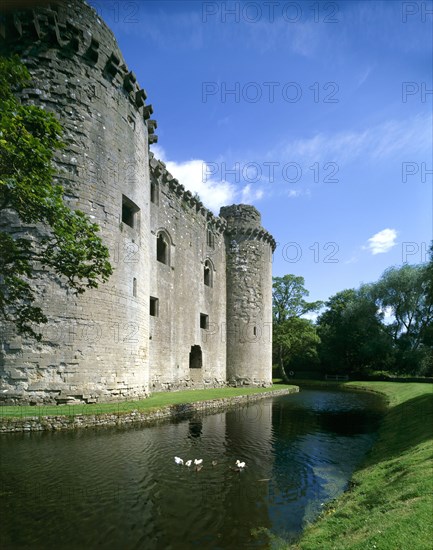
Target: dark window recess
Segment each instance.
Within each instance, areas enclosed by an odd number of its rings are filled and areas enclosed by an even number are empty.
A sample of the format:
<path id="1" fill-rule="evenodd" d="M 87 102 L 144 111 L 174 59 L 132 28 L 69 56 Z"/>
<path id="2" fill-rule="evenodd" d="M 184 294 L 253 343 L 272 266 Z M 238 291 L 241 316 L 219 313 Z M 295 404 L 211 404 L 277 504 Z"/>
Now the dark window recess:
<path id="1" fill-rule="evenodd" d="M 253 331 L 253 335 L 256 336 L 257 336 L 257 328 L 258 327 L 254 326 Z"/>
<path id="2" fill-rule="evenodd" d="M 150 315 L 156 317 L 158 317 L 159 313 L 159 299 L 154 297 L 150 297 Z"/>
<path id="3" fill-rule="evenodd" d="M 150 190 L 150 198 L 151 202 L 157 205 L 158 205 L 159 201 L 159 197 L 158 188 L 157 184 L 153 183 L 151 183 Z"/>
<path id="4" fill-rule="evenodd" d="M 204 265 L 204 284 L 207 286 L 212 287 L 213 285 L 213 272 L 211 263 L 207 260 Z"/>
<path id="5" fill-rule="evenodd" d="M 214 235 L 211 230 L 207 230 L 207 245 L 212 248 L 214 248 L 215 244 Z"/>
<path id="6" fill-rule="evenodd" d="M 168 264 L 168 243 L 166 239 L 163 234 L 160 234 L 157 239 L 157 261 L 162 262 L 160 263 Z"/>
<path id="7" fill-rule="evenodd" d="M 133 296 L 136 297 L 137 295 L 137 279 L 135 278 L 133 278 Z"/>
<path id="8" fill-rule="evenodd" d="M 198 369 L 202 368 L 202 351 L 200 346 L 199 345 L 195 345 L 190 348 L 192 349 L 191 350 L 189 356 L 189 367 L 192 369 Z"/>
<path id="9" fill-rule="evenodd" d="M 125 196 L 123 194 L 122 199 L 122 222 L 132 228 L 136 227 L 136 223 L 139 210 L 138 206 Z"/>
<path id="10" fill-rule="evenodd" d="M 200 328 L 203 329 L 208 329 L 209 325 L 209 316 L 205 314 L 200 314 Z"/>
<path id="11" fill-rule="evenodd" d="M 204 284 L 207 286 L 211 286 L 211 278 L 210 269 L 209 267 L 205 265 L 204 270 Z"/>

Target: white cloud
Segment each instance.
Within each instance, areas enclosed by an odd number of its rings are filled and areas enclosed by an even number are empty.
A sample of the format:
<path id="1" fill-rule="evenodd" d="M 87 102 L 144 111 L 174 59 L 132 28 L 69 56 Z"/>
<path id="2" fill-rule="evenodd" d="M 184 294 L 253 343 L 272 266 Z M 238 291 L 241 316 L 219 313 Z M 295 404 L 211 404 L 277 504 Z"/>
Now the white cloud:
<path id="1" fill-rule="evenodd" d="M 253 190 L 251 184 L 247 184 L 241 191 L 240 196 L 240 202 L 243 203 L 249 204 L 256 201 L 256 200 L 260 200 L 263 197 L 264 193 L 262 189 Z"/>
<path id="2" fill-rule="evenodd" d="M 338 163 L 346 163 L 359 158 L 377 160 L 398 153 L 410 154 L 426 151 L 431 151 L 432 143 L 431 129 L 432 123 L 432 118 L 418 115 L 404 120 L 392 120 L 383 122 L 374 126 L 359 130 L 349 130 L 333 134 L 319 133 L 309 138 L 291 140 L 281 144 L 272 151 L 268 152 L 268 158 L 275 158 L 286 157 L 293 161 L 300 162 L 334 161 Z"/>
<path id="3" fill-rule="evenodd" d="M 305 189 L 289 189 L 287 194 L 288 198 L 298 198 L 302 196 L 307 196 L 307 197 L 311 196 L 311 192 L 309 188 Z"/>
<path id="4" fill-rule="evenodd" d="M 214 167 L 210 167 L 204 160 L 195 159 L 181 162 L 176 162 L 167 160 L 165 152 L 159 145 L 152 146 L 155 157 L 165 162 L 168 170 L 184 187 L 193 193 L 197 193 L 205 206 L 218 215 L 221 206 L 228 205 L 238 202 L 250 204 L 262 198 L 265 192 L 261 189 L 253 189 L 251 183 L 239 188 L 234 184 L 223 179 L 212 176 Z"/>
<path id="5" fill-rule="evenodd" d="M 396 245 L 397 230 L 391 229 L 387 228 L 377 233 L 368 239 L 368 245 L 363 248 L 371 251 L 373 255 L 387 252 Z"/>

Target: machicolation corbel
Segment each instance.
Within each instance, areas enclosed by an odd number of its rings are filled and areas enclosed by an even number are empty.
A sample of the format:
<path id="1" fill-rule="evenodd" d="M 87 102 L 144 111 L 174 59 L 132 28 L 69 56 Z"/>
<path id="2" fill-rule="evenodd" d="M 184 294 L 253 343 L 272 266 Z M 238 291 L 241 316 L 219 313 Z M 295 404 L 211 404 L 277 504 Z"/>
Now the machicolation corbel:
<path id="1" fill-rule="evenodd" d="M 149 105 L 148 105 L 143 108 L 143 116 L 144 120 L 146 120 L 150 118 L 150 117 L 153 113 L 153 108 L 151 104 Z"/>
<path id="2" fill-rule="evenodd" d="M 85 57 L 89 59 L 91 61 L 96 64 L 98 62 L 99 56 L 99 49 L 100 45 L 99 41 L 98 41 L 92 37 L 90 41 L 90 44 L 88 48 L 85 53 Z"/>
<path id="3" fill-rule="evenodd" d="M 135 74 L 131 71 L 124 76 L 123 85 L 124 89 L 128 92 L 132 92 L 133 91 L 136 84 L 136 79 Z"/>
<path id="4" fill-rule="evenodd" d="M 135 104 L 137 108 L 144 106 L 145 101 L 147 97 L 147 95 L 144 89 L 140 89 L 136 91 L 135 98 Z"/>
<path id="5" fill-rule="evenodd" d="M 112 52 L 106 63 L 105 70 L 113 79 L 120 71 L 119 63 L 120 65 L 120 59 L 113 53 Z"/>

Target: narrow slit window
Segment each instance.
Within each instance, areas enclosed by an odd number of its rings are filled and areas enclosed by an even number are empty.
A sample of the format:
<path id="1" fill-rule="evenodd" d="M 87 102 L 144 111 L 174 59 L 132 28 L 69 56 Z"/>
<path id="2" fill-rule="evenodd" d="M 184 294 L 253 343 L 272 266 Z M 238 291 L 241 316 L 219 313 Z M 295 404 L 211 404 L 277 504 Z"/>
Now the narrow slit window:
<path id="1" fill-rule="evenodd" d="M 137 297 L 137 279 L 135 278 L 133 278 L 133 297 Z"/>
<path id="2" fill-rule="evenodd" d="M 158 317 L 159 315 L 159 299 L 154 297 L 150 297 L 150 315 L 154 317 Z"/>
<path id="3" fill-rule="evenodd" d="M 150 188 L 150 198 L 151 202 L 157 205 L 158 205 L 159 202 L 159 198 L 158 187 L 156 183 L 152 182 Z"/>
<path id="4" fill-rule="evenodd" d="M 209 327 L 209 316 L 205 314 L 200 314 L 200 328 L 203 329 L 208 329 Z"/>
<path id="5" fill-rule="evenodd" d="M 207 243 L 208 247 L 213 248 L 214 248 L 215 244 L 214 235 L 211 230 L 208 229 L 207 232 Z"/>

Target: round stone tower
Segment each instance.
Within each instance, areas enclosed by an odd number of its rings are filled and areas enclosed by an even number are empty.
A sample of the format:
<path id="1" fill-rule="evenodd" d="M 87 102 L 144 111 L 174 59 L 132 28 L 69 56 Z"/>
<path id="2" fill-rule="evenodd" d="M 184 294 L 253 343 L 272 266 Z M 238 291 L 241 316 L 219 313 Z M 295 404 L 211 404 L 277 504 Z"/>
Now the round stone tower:
<path id="1" fill-rule="evenodd" d="M 149 380 L 148 348 L 149 342 L 149 210 L 150 196 L 148 144 L 155 140 L 153 133 L 156 123 L 150 120 L 151 106 L 145 106 L 146 93 L 138 85 L 134 73 L 128 70 L 112 33 L 89 5 L 82 0 L 57 0 L 32 3 L 33 10 L 9 11 L 0 21 L 0 54 L 18 54 L 30 71 L 32 83 L 20 93 L 23 103 L 37 105 L 55 114 L 63 126 L 66 147 L 57 154 L 58 182 L 64 187 L 66 203 L 72 208 L 81 210 L 100 226 L 102 240 L 110 250 L 114 273 L 107 283 L 78 296 L 69 293 L 61 280 L 48 272 L 34 279 L 37 301 L 50 320 L 42 329 L 42 340 L 39 344 L 30 338 L 17 336 L 12 326 L 4 327 L 0 347 L 0 373 L 1 397 L 12 402 L 57 403 L 89 402 L 147 395 Z M 18 220 L 4 220 L 0 222 L 14 231 L 38 231 L 38 228 L 23 228 Z"/>
<path id="2" fill-rule="evenodd" d="M 275 242 L 271 235 L 261 227 L 260 213 L 252 206 L 240 204 L 221 208 L 220 215 L 227 221 L 226 240 L 226 277 L 227 299 L 227 325 L 226 329 L 227 347 L 227 379 L 230 384 L 239 385 L 270 385 L 272 381 L 272 253 L 275 248 Z"/>

